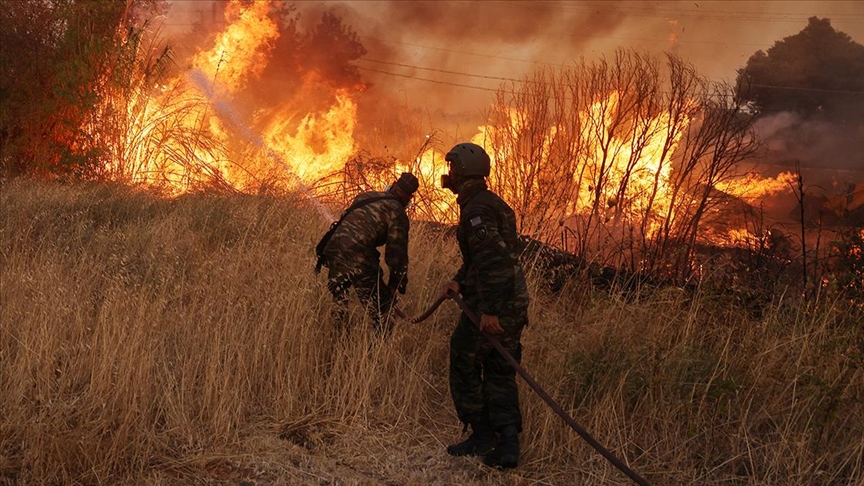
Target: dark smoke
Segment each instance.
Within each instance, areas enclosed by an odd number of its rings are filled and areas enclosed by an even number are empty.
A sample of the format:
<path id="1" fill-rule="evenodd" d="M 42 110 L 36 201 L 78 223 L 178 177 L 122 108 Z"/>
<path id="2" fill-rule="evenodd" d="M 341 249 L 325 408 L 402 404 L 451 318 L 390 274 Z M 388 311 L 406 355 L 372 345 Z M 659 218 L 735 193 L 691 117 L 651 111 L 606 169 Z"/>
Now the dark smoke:
<path id="1" fill-rule="evenodd" d="M 794 113 L 785 112 L 760 118 L 755 124 L 756 131 L 767 146 L 766 162 L 771 164 L 791 166 L 797 163 L 804 167 L 828 169 L 864 170 L 864 126 L 837 120 L 818 120 L 806 119 Z"/>

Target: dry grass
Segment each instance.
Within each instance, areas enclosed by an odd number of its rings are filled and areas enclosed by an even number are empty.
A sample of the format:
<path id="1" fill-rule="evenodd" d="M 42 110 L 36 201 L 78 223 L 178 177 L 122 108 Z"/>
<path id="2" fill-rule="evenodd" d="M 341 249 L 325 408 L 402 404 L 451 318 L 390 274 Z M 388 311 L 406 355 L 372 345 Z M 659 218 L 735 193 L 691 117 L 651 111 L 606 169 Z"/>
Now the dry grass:
<path id="1" fill-rule="evenodd" d="M 446 386 L 447 340 L 457 312 L 450 303 L 423 325 L 400 325 L 388 340 L 375 340 L 358 308 L 350 336 L 335 335 L 326 318 L 330 304 L 322 276 L 314 276 L 312 248 L 326 225 L 312 208 L 291 197 L 189 195 L 171 201 L 121 187 L 49 185 L 7 180 L 0 197 L 0 482 L 23 484 L 273 484 L 627 484 L 628 480 L 563 424 L 526 385 L 521 389 L 525 423 L 523 466 L 506 474 L 484 468 L 478 460 L 447 457 L 443 446 L 461 435 Z M 534 291 L 531 321 L 525 335 L 524 367 L 596 438 L 654 484 L 860 484 L 864 479 L 864 388 L 862 315 L 835 302 L 808 307 L 792 298 L 781 299 L 757 322 L 715 296 L 700 292 L 691 296 L 675 290 L 645 291 L 638 301 L 589 290 L 575 281 L 558 296 Z M 455 241 L 416 224 L 412 229 L 410 284 L 402 306 L 417 314 L 458 265 Z"/>

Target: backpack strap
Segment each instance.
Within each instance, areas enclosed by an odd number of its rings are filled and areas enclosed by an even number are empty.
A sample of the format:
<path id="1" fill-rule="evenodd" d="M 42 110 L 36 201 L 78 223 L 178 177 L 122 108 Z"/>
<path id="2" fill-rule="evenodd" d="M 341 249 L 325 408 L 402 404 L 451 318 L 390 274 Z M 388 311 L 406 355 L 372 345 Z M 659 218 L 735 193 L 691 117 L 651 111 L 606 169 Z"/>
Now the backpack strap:
<path id="1" fill-rule="evenodd" d="M 399 200 L 393 195 L 388 194 L 383 196 L 378 196 L 362 200 L 363 201 L 357 201 L 344 211 L 337 223 L 338 224 L 352 211 L 359 208 L 367 205 L 371 203 L 386 199 Z"/>
<path id="2" fill-rule="evenodd" d="M 338 221 L 334 221 L 328 230 L 316 246 L 316 254 L 317 258 L 315 272 L 319 273 L 322 266 L 326 265 L 326 259 L 324 255 L 324 251 L 329 243 L 332 236 L 341 223 L 350 212 L 377 201 L 388 199 L 399 200 L 394 196 L 389 194 L 387 195 L 374 197 L 355 202 L 344 211 Z"/>

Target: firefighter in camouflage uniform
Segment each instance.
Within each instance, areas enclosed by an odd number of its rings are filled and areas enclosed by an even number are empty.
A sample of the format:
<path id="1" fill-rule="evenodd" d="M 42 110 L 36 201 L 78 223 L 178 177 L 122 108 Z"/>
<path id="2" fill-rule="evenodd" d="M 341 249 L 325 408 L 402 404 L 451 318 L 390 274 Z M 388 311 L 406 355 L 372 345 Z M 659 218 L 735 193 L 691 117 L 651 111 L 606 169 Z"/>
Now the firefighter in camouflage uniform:
<path id="1" fill-rule="evenodd" d="M 359 194 L 346 211 L 324 250 L 324 260 L 328 269 L 328 288 L 335 302 L 333 317 L 338 327 L 343 326 L 346 319 L 349 289 L 353 287 L 360 301 L 365 305 L 378 333 L 388 333 L 391 326 L 389 316 L 397 292 L 404 294 L 407 285 L 409 222 L 405 210 L 420 183 L 411 173 L 403 173 L 398 180 L 383 192 L 371 191 Z M 380 254 L 377 248 L 386 244 L 384 259 L 389 269 L 389 279 L 385 285 L 380 264 Z"/>
<path id="2" fill-rule="evenodd" d="M 523 428 L 514 369 L 480 332 L 492 334 L 517 361 L 521 362 L 521 334 L 528 321 L 528 295 L 524 275 L 519 260 L 516 225 L 514 212 L 499 196 L 487 189 L 485 178 L 490 174 L 490 158 L 483 148 L 471 143 L 462 143 L 453 147 L 445 158 L 449 165 L 449 174 L 442 177 L 442 186 L 456 193 L 460 214 L 457 236 L 463 263 L 451 282 L 443 287 L 445 297 L 451 292 L 461 293 L 464 300 L 481 318 L 479 329 L 463 311 L 450 340 L 450 389 L 458 417 L 473 432 L 466 440 L 447 447 L 448 453 L 455 456 L 483 455 L 487 465 L 499 468 L 512 468 L 517 466 L 519 454 L 519 434 Z"/>

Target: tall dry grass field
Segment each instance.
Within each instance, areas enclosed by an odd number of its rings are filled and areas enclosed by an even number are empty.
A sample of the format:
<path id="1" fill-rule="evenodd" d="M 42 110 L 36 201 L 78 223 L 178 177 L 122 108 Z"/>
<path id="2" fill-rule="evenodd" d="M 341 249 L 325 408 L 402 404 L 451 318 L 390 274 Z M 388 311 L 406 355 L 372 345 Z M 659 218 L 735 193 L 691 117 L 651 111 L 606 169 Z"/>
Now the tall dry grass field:
<path id="1" fill-rule="evenodd" d="M 350 335 L 338 334 L 327 320 L 330 303 L 322 275 L 314 275 L 312 249 L 327 224 L 308 204 L 290 197 L 190 195 L 171 200 L 113 185 L 69 186 L 7 180 L 0 188 L 0 481 L 13 484 L 461 484 L 628 484 L 628 480 L 568 428 L 520 379 L 525 426 L 522 465 L 510 473 L 487 469 L 477 459 L 447 457 L 443 447 L 461 436 L 447 389 L 447 344 L 457 313 L 451 302 L 420 325 L 399 324 L 388 339 L 375 338 L 361 309 L 354 308 Z M 840 302 L 803 303 L 788 295 L 779 299 L 756 320 L 734 307 L 728 299 L 703 291 L 645 290 L 635 297 L 593 290 L 574 278 L 561 293 L 550 294 L 536 277 L 532 280 L 531 326 L 525 332 L 523 365 L 590 433 L 653 484 L 859 484 L 864 483 L 864 332 L 861 310 Z M 401 305 L 410 313 L 419 313 L 460 263 L 454 239 L 415 223 L 412 229 L 410 283 Z"/>

